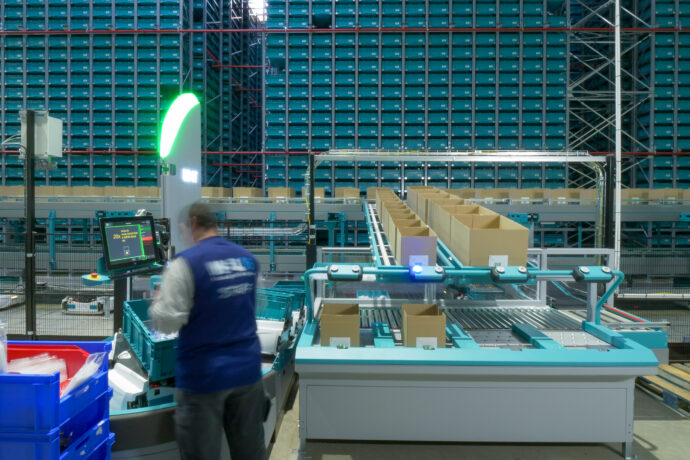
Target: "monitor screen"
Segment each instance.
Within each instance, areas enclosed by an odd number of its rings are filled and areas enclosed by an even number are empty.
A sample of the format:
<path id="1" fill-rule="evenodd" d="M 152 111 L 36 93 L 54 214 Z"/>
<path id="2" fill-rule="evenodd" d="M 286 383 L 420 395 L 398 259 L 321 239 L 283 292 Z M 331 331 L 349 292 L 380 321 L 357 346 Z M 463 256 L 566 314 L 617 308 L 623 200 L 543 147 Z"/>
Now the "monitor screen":
<path id="1" fill-rule="evenodd" d="M 159 262 L 156 247 L 156 235 L 153 217 L 148 216 L 132 217 L 101 218 L 100 223 L 106 266 L 107 270 L 128 269 L 147 266 Z"/>

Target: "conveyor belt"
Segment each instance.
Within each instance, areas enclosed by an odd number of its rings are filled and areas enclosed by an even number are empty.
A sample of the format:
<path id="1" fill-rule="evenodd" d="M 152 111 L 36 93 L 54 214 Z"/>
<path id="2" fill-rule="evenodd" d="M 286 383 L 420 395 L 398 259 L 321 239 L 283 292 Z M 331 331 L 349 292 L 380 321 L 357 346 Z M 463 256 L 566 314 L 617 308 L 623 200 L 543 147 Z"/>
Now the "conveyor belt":
<path id="1" fill-rule="evenodd" d="M 560 312 L 548 307 L 511 308 L 503 307 L 446 307 L 441 309 L 446 313 L 448 321 L 459 325 L 465 330 L 510 330 L 515 323 L 527 323 L 540 330 L 581 330 L 580 323 Z M 373 322 L 384 322 L 389 324 L 391 328 L 400 328 L 402 324 L 400 308 L 372 308 L 362 307 L 360 310 L 361 328 L 369 328 Z"/>

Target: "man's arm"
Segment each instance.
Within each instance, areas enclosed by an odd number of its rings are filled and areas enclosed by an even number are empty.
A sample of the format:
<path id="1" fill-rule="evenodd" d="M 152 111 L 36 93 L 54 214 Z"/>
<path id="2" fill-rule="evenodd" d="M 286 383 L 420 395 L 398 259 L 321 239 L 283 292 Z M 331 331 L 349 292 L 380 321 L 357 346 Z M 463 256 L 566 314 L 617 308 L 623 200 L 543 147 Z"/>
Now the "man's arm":
<path id="1" fill-rule="evenodd" d="M 194 290 L 193 276 L 190 267 L 183 258 L 174 259 L 163 274 L 158 296 L 148 312 L 156 330 L 165 333 L 171 333 L 179 331 L 188 321 L 189 315 L 193 306 Z"/>

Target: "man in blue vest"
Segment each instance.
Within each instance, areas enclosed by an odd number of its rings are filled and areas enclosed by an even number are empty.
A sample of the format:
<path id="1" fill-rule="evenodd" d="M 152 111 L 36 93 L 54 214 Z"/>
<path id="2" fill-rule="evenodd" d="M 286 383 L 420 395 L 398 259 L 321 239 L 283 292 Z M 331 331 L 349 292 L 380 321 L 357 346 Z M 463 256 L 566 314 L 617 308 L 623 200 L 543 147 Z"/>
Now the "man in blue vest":
<path id="1" fill-rule="evenodd" d="M 226 434 L 232 460 L 264 460 L 266 456 L 263 426 L 266 404 L 261 376 L 261 349 L 255 317 L 255 289 L 259 265 L 250 252 L 218 235 L 215 217 L 206 205 L 197 202 L 189 207 L 188 215 L 183 216 L 187 232 L 194 245 L 176 256 L 164 273 L 157 299 L 148 311 L 157 331 L 168 333 L 179 331 L 176 376 L 177 396 L 176 435 L 183 460 L 199 459 L 219 460 L 223 430 Z"/>

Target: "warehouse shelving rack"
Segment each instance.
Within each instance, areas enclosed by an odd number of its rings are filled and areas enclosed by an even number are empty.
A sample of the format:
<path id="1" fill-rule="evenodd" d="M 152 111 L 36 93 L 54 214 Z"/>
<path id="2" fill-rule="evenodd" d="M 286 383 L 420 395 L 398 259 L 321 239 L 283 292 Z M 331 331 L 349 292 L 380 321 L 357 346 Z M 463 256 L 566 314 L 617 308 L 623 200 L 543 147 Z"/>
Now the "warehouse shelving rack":
<path id="1" fill-rule="evenodd" d="M 247 18 L 253 28 L 260 28 L 244 0 L 204 2 L 191 0 L 147 0 L 126 4 L 109 0 L 86 2 L 9 0 L 0 4 L 0 71 L 0 135 L 3 139 L 19 131 L 18 112 L 21 108 L 47 109 L 64 121 L 66 155 L 53 171 L 37 170 L 36 178 L 39 185 L 103 185 L 146 186 L 157 185 L 158 170 L 152 154 L 156 153 L 160 120 L 170 101 L 183 90 L 194 90 L 200 95 L 204 112 L 202 150 L 213 152 L 259 150 L 258 144 L 229 146 L 230 137 L 221 137 L 221 127 L 237 124 L 236 131 L 259 130 L 258 108 L 236 110 L 237 119 L 223 116 L 232 100 L 222 96 L 232 92 L 222 75 L 229 73 L 220 45 L 224 36 L 245 35 L 232 33 L 230 29 L 247 27 L 247 22 L 223 22 L 221 16 L 230 17 L 229 10 L 235 11 L 234 16 Z M 2 151 L 0 185 L 21 185 L 23 181 L 15 152 Z M 259 66 L 260 55 L 235 51 L 247 55 L 247 64 Z M 208 157 L 205 164 L 216 161 Z M 220 62 L 212 61 L 211 54 Z"/>

